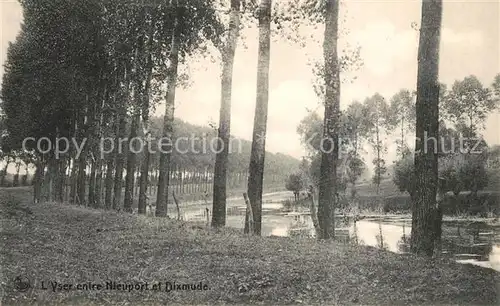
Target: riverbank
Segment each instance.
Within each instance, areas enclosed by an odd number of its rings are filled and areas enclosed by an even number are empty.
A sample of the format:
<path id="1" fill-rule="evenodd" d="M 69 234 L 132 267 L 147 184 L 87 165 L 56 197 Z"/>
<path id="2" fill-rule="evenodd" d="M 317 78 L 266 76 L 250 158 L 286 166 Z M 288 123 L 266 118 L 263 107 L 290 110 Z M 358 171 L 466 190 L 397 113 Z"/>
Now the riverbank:
<path id="1" fill-rule="evenodd" d="M 304 239 L 248 237 L 230 229 L 215 231 L 198 224 L 88 209 L 61 204 L 30 205 L 26 195 L 13 192 L 1 195 L 1 257 L 3 269 L 0 282 L 4 294 L 2 305 L 27 304 L 108 305 L 114 304 L 149 305 L 163 305 L 167 303 L 206 304 L 235 304 L 252 303 L 275 304 L 464 304 L 498 304 L 500 273 L 471 265 L 463 265 L 446 260 L 430 261 L 411 255 L 400 255 L 367 247 L 355 247 L 341 244 Z M 130 291 L 106 289 L 106 281 L 129 284 L 147 282 L 149 289 L 158 282 L 162 282 L 162 290 L 146 290 L 144 285 Z M 201 283 L 201 290 L 191 291 L 182 290 L 164 291 L 167 280 L 178 284 Z M 16 291 L 12 282 L 18 275 L 30 281 L 31 288 L 24 292 Z M 52 281 L 71 284 L 72 289 L 53 292 L 51 288 L 41 289 Z M 90 283 L 92 290 L 75 289 L 76 285 Z M 9 196 L 23 201 L 18 203 Z M 97 290 L 98 283 L 104 287 Z"/>

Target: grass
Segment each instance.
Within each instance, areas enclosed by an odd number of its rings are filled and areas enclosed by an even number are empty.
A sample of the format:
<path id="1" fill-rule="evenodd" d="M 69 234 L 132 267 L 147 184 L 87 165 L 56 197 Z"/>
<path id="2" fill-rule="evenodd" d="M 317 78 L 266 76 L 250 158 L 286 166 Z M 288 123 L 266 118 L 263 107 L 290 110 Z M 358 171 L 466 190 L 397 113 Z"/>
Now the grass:
<path id="1" fill-rule="evenodd" d="M 471 265 L 463 265 L 445 260 L 427 260 L 411 255 L 399 255 L 367 247 L 356 247 L 333 242 L 319 242 L 311 239 L 246 237 L 235 230 L 227 229 L 219 231 L 209 229 L 199 224 L 95 210 L 54 203 L 29 205 L 29 193 L 0 190 L 1 212 L 0 252 L 2 271 L 0 280 L 3 305 L 35 304 L 40 305 L 153 305 L 178 304 L 319 304 L 323 305 L 350 304 L 497 304 L 499 295 L 500 273 Z M 42 281 L 46 285 L 50 280 L 74 285 L 88 282 L 103 284 L 107 281 L 128 283 L 149 282 L 149 286 L 156 282 L 197 283 L 202 282 L 211 289 L 203 291 L 171 291 L 66 290 L 54 292 L 41 289 Z M 18 276 L 26 276 L 33 287 L 25 292 L 15 291 L 12 280 Z"/>

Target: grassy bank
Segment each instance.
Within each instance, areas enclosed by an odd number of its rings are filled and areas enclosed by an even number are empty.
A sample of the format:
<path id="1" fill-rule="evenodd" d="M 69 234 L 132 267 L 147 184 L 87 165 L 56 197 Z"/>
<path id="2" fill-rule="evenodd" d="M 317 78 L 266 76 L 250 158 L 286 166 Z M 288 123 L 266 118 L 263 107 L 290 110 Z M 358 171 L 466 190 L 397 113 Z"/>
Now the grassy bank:
<path id="1" fill-rule="evenodd" d="M 85 209 L 61 204 L 28 205 L 24 198 L 30 195 L 13 191 L 3 191 L 0 197 L 2 203 L 0 216 L 2 225 L 0 250 L 3 270 L 0 281 L 4 305 L 22 304 L 79 305 L 99 304 L 162 305 L 169 303 L 206 304 L 235 304 L 250 303 L 273 304 L 430 304 L 497 304 L 500 273 L 471 265 L 462 265 L 448 261 L 429 261 L 410 255 L 399 255 L 364 247 L 355 247 L 306 239 L 245 237 L 229 229 L 217 232 L 197 224 Z M 122 283 L 149 282 L 150 289 L 154 282 L 164 282 L 160 291 L 78 290 L 65 290 L 54 292 L 42 289 L 42 281 L 46 287 L 51 280 L 75 286 L 82 283 L 104 284 L 108 280 Z M 166 281 L 181 283 L 204 283 L 210 290 L 164 292 Z M 33 287 L 25 292 L 16 291 L 12 283 L 16 276 L 25 276 Z M 20 198 L 22 202 L 18 203 L 12 198 Z"/>

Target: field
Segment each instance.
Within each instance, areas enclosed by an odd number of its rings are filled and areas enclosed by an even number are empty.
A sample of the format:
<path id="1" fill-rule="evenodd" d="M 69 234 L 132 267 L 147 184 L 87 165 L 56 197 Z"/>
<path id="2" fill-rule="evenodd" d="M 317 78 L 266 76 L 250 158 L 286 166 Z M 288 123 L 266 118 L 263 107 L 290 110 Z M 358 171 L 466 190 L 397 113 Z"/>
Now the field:
<path id="1" fill-rule="evenodd" d="M 411 255 L 399 255 L 367 247 L 358 247 L 335 243 L 296 238 L 271 238 L 249 237 L 230 229 L 216 231 L 199 224 L 95 210 L 54 203 L 31 205 L 29 192 L 22 189 L 2 189 L 0 194 L 2 227 L 0 235 L 2 268 L 1 282 L 4 305 L 36 304 L 41 305 L 112 305 L 219 304 L 257 303 L 262 304 L 320 304 L 324 305 L 349 304 L 498 304 L 500 273 L 471 265 L 463 265 L 445 260 L 427 260 Z M 148 291 L 144 285 L 132 290 L 106 290 L 106 281 L 131 284 L 148 282 Z M 179 289 L 167 292 L 166 281 L 181 284 L 193 283 L 208 290 L 187 291 Z M 16 290 L 14 280 L 18 275 L 29 282 L 31 287 L 23 292 Z M 51 282 L 67 283 L 66 289 L 52 291 Z M 159 290 L 151 290 L 157 282 L 162 282 Z M 82 290 L 90 285 L 94 290 Z"/>

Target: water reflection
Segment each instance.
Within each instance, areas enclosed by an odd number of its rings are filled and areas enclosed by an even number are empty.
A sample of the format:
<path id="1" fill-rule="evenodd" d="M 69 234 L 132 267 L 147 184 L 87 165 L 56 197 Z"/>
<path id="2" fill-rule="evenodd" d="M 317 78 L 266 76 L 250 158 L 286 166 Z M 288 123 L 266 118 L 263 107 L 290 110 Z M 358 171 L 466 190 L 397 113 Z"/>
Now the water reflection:
<path id="1" fill-rule="evenodd" d="M 443 224 L 442 247 L 442 256 L 453 258 L 461 263 L 470 263 L 494 269 L 500 271 L 500 235 L 492 228 L 482 222 L 446 221 Z M 411 219 L 390 217 L 366 218 L 355 222 L 351 217 L 337 216 L 335 222 L 335 232 L 336 240 L 346 243 L 371 246 L 397 253 L 408 253 L 411 230 Z M 268 236 L 314 237 L 315 233 L 311 218 L 307 210 L 303 211 L 283 212 L 278 209 L 282 206 L 276 203 L 263 203 L 262 234 Z M 244 228 L 245 207 L 237 206 L 227 208 L 227 218 L 226 225 L 230 227 Z M 194 220 L 203 221 L 207 220 L 207 210 L 203 208 L 183 213 L 184 220 Z"/>

